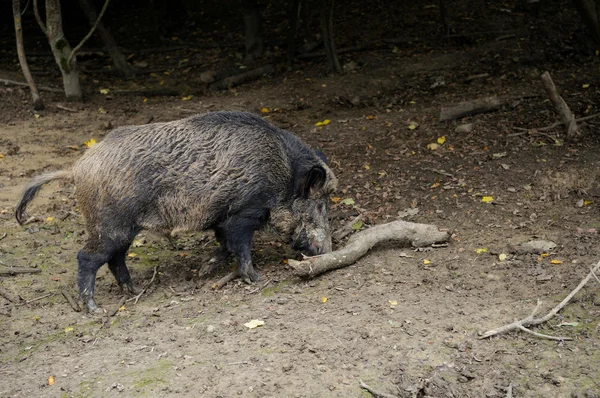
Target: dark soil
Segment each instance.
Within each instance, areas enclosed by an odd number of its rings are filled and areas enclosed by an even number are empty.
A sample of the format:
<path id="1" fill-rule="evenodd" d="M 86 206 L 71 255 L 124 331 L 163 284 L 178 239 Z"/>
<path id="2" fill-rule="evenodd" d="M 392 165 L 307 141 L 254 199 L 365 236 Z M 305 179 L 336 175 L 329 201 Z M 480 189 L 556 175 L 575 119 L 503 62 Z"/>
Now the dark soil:
<path id="1" fill-rule="evenodd" d="M 269 77 L 222 92 L 209 91 L 198 75 L 208 69 L 221 70 L 241 63 L 237 49 L 188 48 L 169 52 L 136 52 L 135 61 L 146 66 L 136 80 L 126 81 L 95 71 L 106 59 L 81 60 L 87 97 L 85 103 L 64 103 L 60 94 L 43 92 L 47 111 L 33 114 L 27 89 L 0 86 L 0 237 L 0 266 L 41 268 L 40 274 L 0 277 L 0 287 L 22 300 L 12 304 L 0 296 L 0 396 L 146 396 L 367 397 L 358 380 L 389 394 L 440 397 L 506 397 L 509 385 L 516 397 L 600 397 L 600 296 L 598 284 L 592 280 L 557 317 L 533 330 L 544 334 L 571 337 L 574 341 L 552 342 L 519 332 L 479 341 L 478 333 L 529 315 L 540 298 L 544 314 L 568 294 L 600 258 L 598 217 L 600 144 L 594 119 L 583 124 L 577 142 L 565 142 L 563 126 L 542 133 L 535 130 L 558 120 L 538 77 L 547 69 L 577 118 L 599 112 L 598 58 L 589 55 L 574 13 L 533 15 L 506 10 L 500 5 L 456 11 L 454 31 L 467 36 L 443 38 L 433 11 L 417 3 L 403 8 L 403 26 L 385 30 L 388 38 L 424 38 L 410 43 L 377 45 L 343 55 L 346 73 L 328 76 L 324 60 L 299 61 L 290 71 L 281 66 Z M 296 278 L 284 260 L 297 255 L 271 235 L 256 238 L 253 259 L 269 284 L 248 285 L 236 280 L 217 292 L 210 288 L 233 264 L 207 279 L 197 273 L 216 245 L 210 233 L 179 235 L 175 251 L 163 238 L 142 232 L 128 256 L 129 267 L 139 287 L 148 283 L 157 269 L 157 277 L 137 303 L 129 301 L 112 318 L 74 312 L 61 294 L 61 288 L 76 296 L 76 255 L 86 237 L 72 186 L 50 183 L 27 209 L 35 219 L 21 228 L 13 218 L 15 203 L 29 178 L 44 171 L 66 168 L 81 156 L 89 139 L 99 140 L 115 126 L 171 120 L 220 109 L 253 111 L 326 152 L 341 185 L 331 204 L 335 230 L 362 213 L 366 227 L 400 218 L 454 230 L 449 246 L 419 250 L 387 244 L 372 251 L 355 264 L 308 281 Z M 380 25 L 391 27 L 397 13 L 372 10 L 364 17 L 358 5 L 339 17 L 339 48 L 384 37 L 376 27 L 362 38 L 353 33 L 356 26 L 379 26 L 373 15 L 386 15 Z M 513 97 L 498 111 L 443 123 L 437 120 L 442 106 L 488 96 Z M 96 301 L 110 312 L 122 296 L 108 269 L 101 269 L 96 284 Z M 521 243 L 536 239 L 552 240 L 558 247 L 542 256 L 517 250 Z M 177 97 L 119 96 L 115 90 L 177 89 Z M 12 53 L 0 67 L 0 78 L 21 80 Z M 39 85 L 60 87 L 59 76 L 36 76 Z M 31 67 L 53 69 L 49 58 L 38 58 Z M 253 319 L 264 320 L 265 326 L 250 330 L 243 325 Z M 471 132 L 455 132 L 457 125 L 472 124 Z M 465 84 L 466 77 L 484 73 L 489 75 Z M 434 151 L 427 144 L 444 142 Z M 354 206 L 337 200 L 353 198 Z M 274 60 L 282 54 L 270 47 Z"/>

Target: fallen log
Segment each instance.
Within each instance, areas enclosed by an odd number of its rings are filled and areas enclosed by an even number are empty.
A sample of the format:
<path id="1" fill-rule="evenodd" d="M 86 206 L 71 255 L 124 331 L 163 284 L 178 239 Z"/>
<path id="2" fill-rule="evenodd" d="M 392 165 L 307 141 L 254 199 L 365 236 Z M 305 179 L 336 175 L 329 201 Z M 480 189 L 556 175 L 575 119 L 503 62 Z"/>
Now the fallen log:
<path id="1" fill-rule="evenodd" d="M 0 276 L 13 276 L 23 274 L 34 274 L 41 273 L 42 269 L 32 268 L 31 268 L 9 267 L 11 268 L 0 269 Z"/>
<path id="2" fill-rule="evenodd" d="M 245 82 L 257 79 L 266 74 L 273 73 L 274 69 L 273 64 L 268 64 L 268 65 L 247 71 L 240 74 L 223 79 L 210 84 L 209 88 L 212 90 L 217 90 L 226 89 L 243 84 Z"/>
<path id="3" fill-rule="evenodd" d="M 412 223 L 400 220 L 375 226 L 355 234 L 351 237 L 344 248 L 318 256 L 309 257 L 301 261 L 289 259 L 288 263 L 299 277 L 314 277 L 324 272 L 348 266 L 354 263 L 378 243 L 390 241 L 410 242 L 412 246 L 421 247 L 448 241 L 451 235 L 450 231 L 440 231 L 436 225 Z"/>
<path id="4" fill-rule="evenodd" d="M 503 99 L 496 97 L 488 97 L 484 98 L 474 100 L 462 102 L 455 105 L 442 107 L 439 119 L 441 121 L 447 121 L 461 118 L 467 116 L 497 110 L 503 105 L 504 101 Z"/>

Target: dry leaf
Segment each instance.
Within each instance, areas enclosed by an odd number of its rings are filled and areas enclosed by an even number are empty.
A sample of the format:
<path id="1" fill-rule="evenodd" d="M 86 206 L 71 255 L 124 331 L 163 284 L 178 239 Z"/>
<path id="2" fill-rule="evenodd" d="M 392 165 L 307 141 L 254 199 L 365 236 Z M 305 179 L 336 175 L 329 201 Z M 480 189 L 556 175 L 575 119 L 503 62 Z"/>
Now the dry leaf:
<path id="1" fill-rule="evenodd" d="M 51 222 L 55 219 L 54 218 L 50 216 L 46 218 L 46 222 Z"/>
<path id="2" fill-rule="evenodd" d="M 440 182 L 437 182 L 433 183 L 430 187 L 430 189 L 433 189 L 439 187 L 441 185 Z"/>
<path id="3" fill-rule="evenodd" d="M 261 320 L 254 319 L 249 322 L 244 324 L 244 326 L 250 329 L 252 329 L 256 328 L 260 326 L 264 326 L 265 322 Z"/>
<path id="4" fill-rule="evenodd" d="M 321 302 L 324 303 L 326 303 L 328 300 L 328 298 L 324 296 L 321 297 Z"/>
<path id="5" fill-rule="evenodd" d="M 55 381 L 54 376 L 49 376 L 48 379 L 48 384 L 49 386 L 53 386 L 55 383 Z"/>
<path id="6" fill-rule="evenodd" d="M 363 166 L 366 170 L 370 170 L 371 166 L 370 168 L 370 165 L 366 164 Z"/>
<path id="7" fill-rule="evenodd" d="M 265 107 L 261 108 L 261 113 L 267 114 L 268 112 L 269 114 L 269 109 Z"/>
<path id="8" fill-rule="evenodd" d="M 329 119 L 325 119 L 325 120 L 321 122 L 318 122 L 314 125 L 317 127 L 324 126 L 328 125 L 331 121 Z"/>
<path id="9" fill-rule="evenodd" d="M 182 101 L 187 101 L 191 100 L 192 96 L 193 95 L 187 95 L 189 96 L 182 97 Z"/>
<path id="10" fill-rule="evenodd" d="M 65 328 L 64 332 L 67 333 L 73 332 L 74 330 L 74 328 L 72 327 L 69 327 Z"/>
<path id="11" fill-rule="evenodd" d="M 341 198 L 339 197 L 335 197 L 331 198 L 331 201 L 335 203 L 336 203 L 340 202 Z"/>
<path id="12" fill-rule="evenodd" d="M 350 198 L 348 198 L 343 200 L 339 203 L 346 205 L 354 205 L 355 203 L 354 199 Z"/>
<path id="13" fill-rule="evenodd" d="M 417 128 L 418 124 L 414 122 L 412 122 L 406 127 L 410 130 L 415 130 Z"/>
<path id="14" fill-rule="evenodd" d="M 109 94 L 110 90 L 108 89 L 100 89 L 99 92 L 104 95 L 105 95 Z"/>
<path id="15" fill-rule="evenodd" d="M 549 262 L 552 264 L 562 264 L 562 261 L 557 259 L 554 259 Z"/>
<path id="16" fill-rule="evenodd" d="M 118 311 L 124 311 L 126 310 L 126 306 L 124 304 L 123 306 L 119 307 Z"/>
<path id="17" fill-rule="evenodd" d="M 438 138 L 437 141 L 438 144 L 443 145 L 446 141 L 446 137 L 444 136 L 442 136 Z"/>
<path id="18" fill-rule="evenodd" d="M 92 138 L 88 141 L 84 142 L 84 145 L 89 148 L 96 144 L 98 142 L 93 138 Z"/>
<path id="19" fill-rule="evenodd" d="M 486 248 L 479 248 L 475 249 L 475 251 L 477 254 L 481 254 L 487 252 L 488 249 Z"/>
<path id="20" fill-rule="evenodd" d="M 388 303 L 389 303 L 391 308 L 394 308 L 398 304 L 396 300 L 389 300 Z"/>
<path id="21" fill-rule="evenodd" d="M 424 265 L 427 265 L 431 263 L 431 261 L 427 259 L 424 259 L 423 262 Z"/>
<path id="22" fill-rule="evenodd" d="M 499 260 L 501 261 L 505 261 L 507 258 L 507 254 L 503 253 L 502 252 L 499 256 Z"/>
<path id="23" fill-rule="evenodd" d="M 376 118 L 376 116 L 372 115 L 368 115 L 367 118 L 368 120 L 372 120 Z"/>
<path id="24" fill-rule="evenodd" d="M 137 256 L 137 254 L 135 253 L 130 253 L 129 252 L 128 257 L 132 258 Z"/>
<path id="25" fill-rule="evenodd" d="M 437 150 L 439 146 L 437 143 L 431 143 L 427 145 L 427 148 L 431 150 Z"/>
<path id="26" fill-rule="evenodd" d="M 490 203 L 494 201 L 493 197 L 489 196 L 483 196 L 481 200 L 481 202 L 486 203 Z"/>

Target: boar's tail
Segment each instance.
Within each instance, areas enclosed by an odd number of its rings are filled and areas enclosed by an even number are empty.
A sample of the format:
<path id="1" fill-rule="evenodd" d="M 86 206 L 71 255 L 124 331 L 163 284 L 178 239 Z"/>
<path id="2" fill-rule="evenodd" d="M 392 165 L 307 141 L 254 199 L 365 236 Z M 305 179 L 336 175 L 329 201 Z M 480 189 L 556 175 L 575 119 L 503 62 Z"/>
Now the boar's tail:
<path id="1" fill-rule="evenodd" d="M 60 171 L 48 172 L 33 178 L 24 191 L 15 211 L 15 216 L 19 224 L 22 225 L 24 221 L 23 218 L 24 213 L 28 204 L 35 196 L 43 185 L 53 180 L 59 179 L 68 180 L 72 180 L 72 175 L 71 170 L 62 170 Z"/>

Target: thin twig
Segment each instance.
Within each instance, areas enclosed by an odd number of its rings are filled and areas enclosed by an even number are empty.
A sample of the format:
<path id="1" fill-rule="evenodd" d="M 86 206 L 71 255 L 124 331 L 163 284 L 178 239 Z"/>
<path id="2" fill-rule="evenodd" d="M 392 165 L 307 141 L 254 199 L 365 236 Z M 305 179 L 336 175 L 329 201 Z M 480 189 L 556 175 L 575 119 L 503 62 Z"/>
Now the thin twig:
<path id="1" fill-rule="evenodd" d="M 519 329 L 525 332 L 536 336 L 542 338 L 552 340 L 563 341 L 567 340 L 571 340 L 573 339 L 568 337 L 554 336 L 546 335 L 541 333 L 535 332 L 522 326 L 523 325 L 517 325 L 518 329 Z"/>
<path id="2" fill-rule="evenodd" d="M 154 267 L 154 270 L 153 275 L 151 279 L 142 290 L 139 294 L 134 297 L 131 298 L 126 300 L 126 302 L 128 302 L 134 300 L 134 304 L 137 304 L 138 301 L 141 296 L 145 293 L 148 288 L 153 282 L 154 281 L 157 274 L 158 265 Z"/>
<path id="3" fill-rule="evenodd" d="M 71 52 L 67 61 L 67 64 L 70 68 L 72 60 L 76 53 L 83 45 L 92 35 L 96 29 L 106 10 L 110 1 L 111 0 L 106 0 L 104 5 L 96 21 L 88 33 L 81 41 Z"/>
<path id="4" fill-rule="evenodd" d="M 271 283 L 271 280 L 269 279 L 261 286 L 248 292 L 248 294 L 252 294 L 264 289 L 267 286 Z"/>
<path id="5" fill-rule="evenodd" d="M 596 275 L 593 269 L 591 267 L 590 270 L 591 273 L 598 283 L 600 283 L 600 279 Z"/>
<path id="6" fill-rule="evenodd" d="M 29 87 L 30 86 L 26 83 L 21 82 L 7 79 L 0 79 L 0 83 L 4 83 L 6 85 L 12 85 L 25 87 Z M 42 91 L 53 92 L 61 93 L 64 91 L 60 89 L 59 89 L 41 86 L 40 87 L 39 85 L 38 90 Z"/>
<path id="7" fill-rule="evenodd" d="M 79 111 L 75 109 L 69 108 L 65 106 L 58 104 L 57 103 L 56 108 L 73 113 L 78 113 Z"/>
<path id="8" fill-rule="evenodd" d="M 82 310 L 81 309 L 77 303 L 70 295 L 65 289 L 61 289 L 61 292 L 63 296 L 64 296 L 68 303 L 75 312 L 79 312 Z"/>
<path id="9" fill-rule="evenodd" d="M 224 286 L 231 281 L 239 277 L 240 276 L 238 267 L 236 269 L 225 276 L 216 282 L 212 287 L 215 290 L 221 289 Z"/>
<path id="10" fill-rule="evenodd" d="M 119 310 L 127 301 L 127 297 L 125 296 L 123 296 L 119 301 L 115 307 L 109 312 L 108 316 L 111 317 L 115 315 Z"/>
<path id="11" fill-rule="evenodd" d="M 42 272 L 42 270 L 37 268 L 30 268 L 12 267 L 14 268 L 0 269 L 0 276 L 13 276 L 23 274 L 37 274 Z"/>
<path id="12" fill-rule="evenodd" d="M 571 300 L 573 296 L 581 290 L 600 268 L 600 260 L 591 271 L 567 297 L 547 314 L 540 318 L 534 318 L 536 312 L 540 304 L 539 302 L 532 314 L 525 318 L 486 332 L 481 335 L 478 339 L 484 339 L 499 334 L 518 329 L 524 328 L 541 324 L 548 321 L 553 317 Z M 566 338 L 560 338 L 563 340 Z"/>
<path id="13" fill-rule="evenodd" d="M 251 365 L 252 363 L 253 362 L 245 361 L 238 361 L 240 362 L 235 362 L 229 363 L 226 365 Z"/>
<path id="14" fill-rule="evenodd" d="M 57 292 L 52 292 L 54 293 L 49 293 L 33 299 L 25 301 L 24 305 L 25 304 L 27 304 L 40 300 L 54 295 Z"/>
<path id="15" fill-rule="evenodd" d="M 380 392 L 380 391 L 375 390 L 371 387 L 359 379 L 360 385 L 360 387 L 366 390 L 375 398 L 397 398 L 396 396 Z"/>
<path id="16" fill-rule="evenodd" d="M 510 383 L 506 390 L 506 394 L 505 398 L 513 398 L 513 385 L 514 384 Z"/>
<path id="17" fill-rule="evenodd" d="M 4 239 L 5 237 L 6 239 L 7 234 L 5 233 L 1 236 L 0 237 L 0 241 Z"/>

